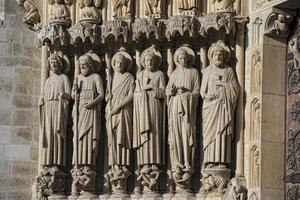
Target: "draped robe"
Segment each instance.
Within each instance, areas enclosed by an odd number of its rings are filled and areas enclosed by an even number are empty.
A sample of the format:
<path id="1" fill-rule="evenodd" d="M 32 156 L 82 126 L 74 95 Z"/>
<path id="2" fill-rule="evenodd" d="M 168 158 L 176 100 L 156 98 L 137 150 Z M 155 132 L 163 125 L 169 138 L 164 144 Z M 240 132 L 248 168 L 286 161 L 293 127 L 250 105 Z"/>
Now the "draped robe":
<path id="1" fill-rule="evenodd" d="M 84 107 L 84 103 L 89 103 L 100 95 L 100 96 L 104 96 L 103 85 L 101 77 L 95 73 L 88 76 L 78 75 L 79 93 L 79 101 L 78 132 L 78 165 L 96 165 L 96 159 L 98 151 L 98 146 L 100 134 L 101 126 L 101 107 L 102 103 L 101 102 L 89 109 Z M 73 111 L 73 118 L 74 116 L 74 109 Z M 74 163 L 74 156 L 73 158 L 73 165 Z"/>
<path id="2" fill-rule="evenodd" d="M 198 104 L 199 95 L 200 89 L 200 79 L 198 71 L 196 69 L 188 68 L 177 67 L 172 74 L 169 82 L 167 86 L 167 90 L 173 87 L 184 87 L 189 91 L 181 95 L 176 93 L 175 96 L 169 96 L 168 99 L 168 123 L 169 131 L 168 140 L 170 147 L 170 156 L 173 170 L 178 164 L 185 166 L 185 164 L 190 164 L 188 165 L 193 166 L 194 158 L 194 153 L 196 142 L 196 111 Z"/>
<path id="3" fill-rule="evenodd" d="M 198 0 L 177 0 L 178 9 L 183 10 L 189 10 L 194 8 L 198 8 Z"/>
<path id="4" fill-rule="evenodd" d="M 234 5 L 233 5 L 235 0 L 224 0 L 218 1 L 220 0 L 214 0 L 214 11 L 222 11 L 233 12 L 234 10 Z"/>
<path id="5" fill-rule="evenodd" d="M 49 9 L 50 23 L 51 21 L 60 20 L 66 20 L 70 18 L 70 13 L 67 7 L 63 4 L 59 4 L 55 3 L 56 4 L 50 5 Z"/>
<path id="6" fill-rule="evenodd" d="M 133 144 L 133 148 L 137 149 L 137 160 L 139 165 L 152 164 L 162 164 L 163 160 L 162 149 L 164 148 L 163 139 L 163 121 L 164 109 L 165 87 L 165 81 L 164 74 L 160 71 L 152 72 L 146 69 L 137 75 L 136 85 L 135 89 L 134 98 L 134 103 Z M 153 85 L 154 89 L 147 91 L 143 91 L 144 87 L 149 84 Z"/>
<path id="7" fill-rule="evenodd" d="M 232 132 L 233 118 L 235 106 L 238 95 L 238 86 L 233 69 L 227 65 L 223 68 L 219 68 L 212 65 L 203 70 L 203 79 L 201 89 L 201 94 L 203 98 L 205 94 L 219 94 L 219 97 L 217 99 L 213 100 L 204 99 L 203 104 L 202 116 L 203 120 L 203 135 L 204 159 L 204 163 L 212 163 L 231 164 L 231 150 Z M 216 80 L 221 80 L 227 84 L 224 86 L 216 86 L 215 83 Z"/>
<path id="8" fill-rule="evenodd" d="M 111 116 L 107 116 L 107 120 L 106 124 L 107 128 L 108 140 L 109 166 L 120 165 L 130 166 L 130 151 L 132 148 L 132 134 L 133 108 L 132 103 L 130 103 L 121 108 L 117 113 Z M 131 74 L 126 72 L 125 74 L 114 75 L 112 83 L 112 98 L 108 101 L 106 109 L 106 113 L 108 114 L 126 98 L 127 98 L 130 92 L 134 86 L 134 79 Z"/>
<path id="9" fill-rule="evenodd" d="M 69 103 L 68 100 L 58 96 L 61 94 L 70 94 L 70 84 L 67 76 L 63 74 L 58 75 L 53 73 L 51 73 L 50 77 L 46 80 L 42 95 L 44 99 L 44 104 L 39 107 L 41 131 L 42 143 L 42 166 L 51 165 L 60 165 L 65 166 L 66 162 L 66 136 L 68 115 L 69 107 L 68 108 Z"/>
<path id="10" fill-rule="evenodd" d="M 154 0 L 145 0 L 145 5 L 146 15 L 150 15 L 150 16 L 154 14 L 160 14 L 161 12 L 161 8 L 160 10 L 161 6 L 162 0 L 155 0 L 158 2 L 152 3 Z"/>
<path id="11" fill-rule="evenodd" d="M 123 18 L 124 17 L 129 17 L 131 13 L 131 0 L 112 0 L 113 2 L 113 10 L 115 14 L 115 17 Z M 125 2 L 125 4 L 122 3 Z"/>

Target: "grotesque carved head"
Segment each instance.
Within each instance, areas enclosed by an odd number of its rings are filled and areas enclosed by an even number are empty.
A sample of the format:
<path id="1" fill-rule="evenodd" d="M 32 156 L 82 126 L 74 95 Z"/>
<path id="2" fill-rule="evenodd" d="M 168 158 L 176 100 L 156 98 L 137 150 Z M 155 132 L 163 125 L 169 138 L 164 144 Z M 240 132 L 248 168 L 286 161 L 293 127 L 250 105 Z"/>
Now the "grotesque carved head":
<path id="1" fill-rule="evenodd" d="M 86 54 L 86 55 L 81 56 L 79 59 L 80 68 L 81 72 L 82 75 L 87 76 L 93 73 L 94 72 L 93 61 L 92 57 L 91 56 Z"/>

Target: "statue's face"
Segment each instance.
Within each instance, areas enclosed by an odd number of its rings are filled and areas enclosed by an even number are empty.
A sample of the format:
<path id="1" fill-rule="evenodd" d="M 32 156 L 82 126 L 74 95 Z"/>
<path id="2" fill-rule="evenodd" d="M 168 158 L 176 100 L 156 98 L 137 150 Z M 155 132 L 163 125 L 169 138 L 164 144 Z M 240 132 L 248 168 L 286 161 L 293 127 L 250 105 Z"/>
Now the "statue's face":
<path id="1" fill-rule="evenodd" d="M 84 0 L 84 5 L 87 6 L 91 6 L 92 5 L 92 1 L 90 0 Z"/>
<path id="2" fill-rule="evenodd" d="M 57 59 L 53 58 L 51 59 L 50 59 L 49 63 L 50 65 L 50 69 L 53 73 L 58 74 L 60 74 L 60 65 Z"/>
<path id="3" fill-rule="evenodd" d="M 186 67 L 188 66 L 188 59 L 186 54 L 182 53 L 181 52 L 178 56 L 178 62 L 181 66 Z"/>
<path id="4" fill-rule="evenodd" d="M 150 71 L 156 70 L 155 69 L 155 65 L 154 67 L 155 63 L 155 59 L 153 55 L 146 55 L 145 58 L 145 67 Z"/>
<path id="5" fill-rule="evenodd" d="M 89 76 L 87 75 L 91 74 L 92 65 L 90 61 L 88 60 L 90 59 L 85 58 L 81 60 L 80 59 L 80 64 L 81 74 L 85 76 Z"/>
<path id="6" fill-rule="evenodd" d="M 115 62 L 115 65 L 114 70 L 117 72 L 122 73 L 124 72 L 125 64 L 125 59 L 122 57 L 118 57 Z"/>
<path id="7" fill-rule="evenodd" d="M 278 20 L 283 23 L 284 21 L 285 23 L 285 16 L 283 14 L 279 14 L 278 16 Z"/>
<path id="8" fill-rule="evenodd" d="M 95 7 L 99 8 L 101 5 L 101 0 L 94 0 Z"/>
<path id="9" fill-rule="evenodd" d="M 224 55 L 222 51 L 218 50 L 217 50 L 213 52 L 212 61 L 213 59 L 213 64 L 217 67 L 221 67 L 223 65 L 224 59 Z"/>

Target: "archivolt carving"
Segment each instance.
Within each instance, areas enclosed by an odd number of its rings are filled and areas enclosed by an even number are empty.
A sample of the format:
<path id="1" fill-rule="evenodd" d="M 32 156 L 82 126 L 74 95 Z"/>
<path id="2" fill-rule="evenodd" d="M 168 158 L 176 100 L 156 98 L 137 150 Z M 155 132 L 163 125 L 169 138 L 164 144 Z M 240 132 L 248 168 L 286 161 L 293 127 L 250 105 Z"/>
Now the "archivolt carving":
<path id="1" fill-rule="evenodd" d="M 23 17 L 23 22 L 27 24 L 31 30 L 37 31 L 41 29 L 42 28 L 41 19 L 41 15 L 39 11 L 41 7 L 39 5 L 37 0 L 19 0 L 19 5 L 23 6 L 25 11 L 25 15 Z"/>
<path id="2" fill-rule="evenodd" d="M 282 13 L 271 13 L 266 20 L 265 27 L 265 34 L 271 35 L 277 37 L 287 37 L 290 31 L 289 26 L 293 18 L 292 17 L 292 16 Z"/>

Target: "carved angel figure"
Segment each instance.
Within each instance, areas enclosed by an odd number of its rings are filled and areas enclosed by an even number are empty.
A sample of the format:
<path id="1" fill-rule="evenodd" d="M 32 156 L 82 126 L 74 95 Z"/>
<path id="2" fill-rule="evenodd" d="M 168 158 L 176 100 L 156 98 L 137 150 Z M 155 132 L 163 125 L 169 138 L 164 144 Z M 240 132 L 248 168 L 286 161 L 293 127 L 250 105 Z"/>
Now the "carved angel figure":
<path id="1" fill-rule="evenodd" d="M 81 10 L 80 11 L 80 21 L 94 23 L 100 23 L 101 21 L 101 12 L 100 8 L 102 4 L 102 1 L 100 0 L 94 0 L 94 4 L 93 5 L 93 0 L 80 0 L 82 1 L 80 5 Z"/>
<path id="2" fill-rule="evenodd" d="M 273 25 L 271 29 L 271 32 L 278 35 L 288 35 L 289 31 L 289 25 L 292 19 L 292 17 L 288 15 L 280 14 L 279 13 L 276 20 L 275 20 Z"/>
<path id="3" fill-rule="evenodd" d="M 70 23 L 70 12 L 65 3 L 64 0 L 48 0 L 50 1 L 49 10 L 49 22 L 55 24 L 65 24 Z"/>
<path id="4" fill-rule="evenodd" d="M 213 7 L 213 11 L 218 12 L 233 12 L 234 10 L 234 2 L 237 0 L 214 0 L 212 1 Z"/>
<path id="5" fill-rule="evenodd" d="M 50 71 L 50 75 L 46 82 L 40 98 L 39 105 L 40 120 L 42 143 L 42 157 L 41 162 L 42 166 L 66 166 L 66 148 L 67 126 L 69 108 L 70 92 L 71 92 L 69 80 L 67 76 L 63 73 L 68 71 L 69 67 L 63 64 L 63 57 L 56 53 L 51 55 L 48 59 L 48 66 Z"/>
<path id="6" fill-rule="evenodd" d="M 191 178 L 194 164 L 194 152 L 196 143 L 196 114 L 195 110 L 197 110 L 200 87 L 200 79 L 198 71 L 190 66 L 194 62 L 195 56 L 193 50 L 187 47 L 180 47 L 175 53 L 174 58 L 176 66 L 175 70 L 171 75 L 170 80 L 167 86 L 166 91 L 168 102 L 169 136 L 168 140 L 170 148 L 170 152 L 172 171 L 177 171 L 178 166 L 181 166 L 179 170 L 189 173 L 180 178 L 185 182 L 188 182 L 187 178 Z M 175 181 L 176 185 L 182 189 L 182 185 Z M 188 189 L 191 184 L 184 186 L 184 189 Z"/>
<path id="7" fill-rule="evenodd" d="M 112 0 L 113 4 L 113 17 L 116 18 L 127 18 L 131 17 L 131 0 Z"/>
<path id="8" fill-rule="evenodd" d="M 203 99 L 203 108 L 202 112 L 203 124 L 203 131 L 204 163 L 205 167 L 210 168 L 217 165 L 225 167 L 229 166 L 231 163 L 231 146 L 233 131 L 232 124 L 234 120 L 234 114 L 235 106 L 238 95 L 239 89 L 233 69 L 225 63 L 230 59 L 230 51 L 221 40 L 211 46 L 208 53 L 211 65 L 203 70 L 203 79 L 201 87 L 201 95 Z"/>
<path id="9" fill-rule="evenodd" d="M 87 53 L 79 58 L 79 62 L 81 74 L 76 77 L 77 82 L 73 85 L 78 84 L 78 90 L 77 92 L 75 86 L 72 91 L 72 98 L 75 99 L 76 91 L 79 97 L 78 108 L 79 113 L 78 118 L 78 136 L 77 145 L 77 149 L 78 155 L 74 155 L 73 156 L 73 165 L 75 160 L 75 156 L 77 156 L 78 165 L 89 165 L 96 166 L 96 158 L 98 151 L 98 146 L 101 128 L 101 111 L 102 101 L 104 98 L 104 92 L 102 80 L 100 76 L 96 73 L 101 66 L 95 66 L 94 61 L 95 54 Z M 75 108 L 73 110 L 73 118 L 75 118 L 74 114 Z"/>

